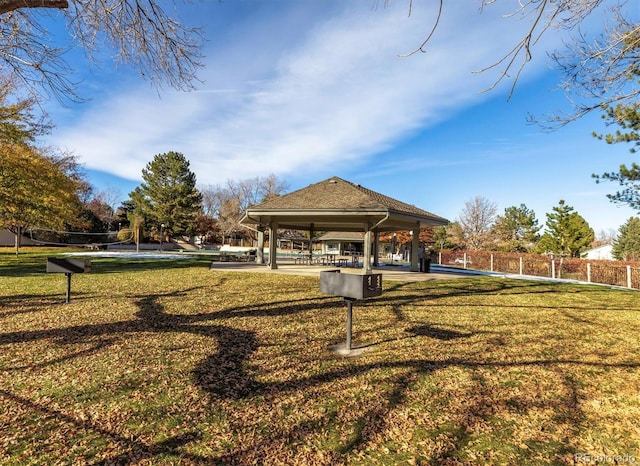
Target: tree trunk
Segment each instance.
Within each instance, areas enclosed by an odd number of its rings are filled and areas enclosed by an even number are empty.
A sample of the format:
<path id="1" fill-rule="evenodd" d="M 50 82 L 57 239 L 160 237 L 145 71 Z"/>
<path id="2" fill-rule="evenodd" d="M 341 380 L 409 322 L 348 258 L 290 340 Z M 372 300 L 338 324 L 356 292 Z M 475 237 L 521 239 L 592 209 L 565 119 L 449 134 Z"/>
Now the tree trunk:
<path id="1" fill-rule="evenodd" d="M 14 232 L 15 238 L 15 246 L 16 258 L 19 254 L 19 250 L 21 245 L 22 227 L 18 226 L 16 231 Z"/>

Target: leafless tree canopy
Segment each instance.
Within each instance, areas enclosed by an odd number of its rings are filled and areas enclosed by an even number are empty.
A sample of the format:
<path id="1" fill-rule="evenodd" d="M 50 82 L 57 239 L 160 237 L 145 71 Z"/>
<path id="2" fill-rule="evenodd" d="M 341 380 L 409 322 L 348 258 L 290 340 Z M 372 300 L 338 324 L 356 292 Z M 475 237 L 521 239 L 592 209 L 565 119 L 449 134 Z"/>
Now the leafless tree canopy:
<path id="1" fill-rule="evenodd" d="M 224 234 L 230 234 L 235 231 L 245 231 L 244 227 L 239 224 L 239 220 L 246 209 L 252 206 L 266 201 L 274 197 L 282 195 L 288 188 L 289 183 L 273 174 L 265 176 L 260 176 L 248 179 L 238 180 L 228 180 L 224 186 L 218 185 L 201 186 L 199 189 L 203 196 L 203 209 L 205 214 L 218 220 L 218 226 Z"/>
<path id="2" fill-rule="evenodd" d="M 196 73 L 201 66 L 202 30 L 184 24 L 178 19 L 173 1 L 141 0 L 0 0 L 0 73 L 12 74 L 24 88 L 36 92 L 44 92 L 62 99 L 78 99 L 71 77 L 73 71 L 64 60 L 65 48 L 56 47 L 50 31 L 43 25 L 44 12 L 53 12 L 51 18 L 66 17 L 71 38 L 84 49 L 90 58 L 95 58 L 102 45 L 113 47 L 118 63 L 132 65 L 147 79 L 159 85 L 166 84 L 179 89 L 191 89 L 197 80 Z M 629 66 L 637 68 L 637 47 L 628 46 L 640 37 L 640 26 L 637 21 L 625 18 L 624 9 L 638 0 L 520 0 L 509 17 L 523 20 L 524 28 L 519 42 L 507 46 L 505 53 L 479 72 L 495 69 L 499 70 L 497 78 L 489 90 L 505 80 L 511 80 L 512 92 L 525 66 L 533 57 L 532 48 L 547 31 L 554 28 L 563 28 L 574 32 L 574 42 L 562 51 L 553 53 L 552 57 L 565 73 L 564 87 L 574 104 L 574 113 L 558 119 L 561 123 L 575 119 L 602 105 L 624 104 L 639 96 L 638 82 L 629 79 Z M 426 26 L 425 39 L 416 49 L 402 56 L 408 56 L 428 51 L 429 41 L 437 31 L 440 18 L 447 13 L 447 8 L 457 8 L 457 2 L 437 0 L 437 13 L 432 24 Z M 589 15 L 603 12 L 605 6 L 610 6 L 608 18 L 603 18 L 604 32 L 600 38 L 584 37 L 578 28 Z M 498 0 L 481 0 L 480 11 L 492 6 Z M 408 0 L 409 15 L 414 7 L 413 0 Z M 585 97 L 595 98 L 596 102 L 584 103 Z"/>
<path id="3" fill-rule="evenodd" d="M 88 57 L 93 59 L 104 44 L 116 50 L 116 61 L 134 66 L 142 76 L 159 85 L 165 83 L 177 89 L 190 89 L 194 84 L 197 71 L 200 67 L 202 37 L 200 29 L 189 27 L 179 21 L 175 11 L 169 9 L 173 3 L 145 0 L 0 0 L 0 71 L 11 75 L 27 89 L 34 93 L 53 95 L 63 100 L 68 98 L 77 99 L 74 83 L 69 79 L 73 71 L 64 60 L 65 48 L 53 46 L 54 40 L 49 30 L 42 25 L 47 11 L 51 20 L 65 17 L 71 39 L 84 48 Z"/>
<path id="4" fill-rule="evenodd" d="M 467 248 L 474 250 L 482 249 L 491 239 L 491 228 L 496 220 L 497 212 L 497 208 L 496 204 L 481 196 L 477 196 L 473 199 L 466 202 L 461 212 L 457 221 L 461 229 Z"/>
<path id="5" fill-rule="evenodd" d="M 562 85 L 567 95 L 571 97 L 574 113 L 564 116 L 556 116 L 552 121 L 562 124 L 572 121 L 594 110 L 599 110 L 606 107 L 627 106 L 637 102 L 640 95 L 640 24 L 631 22 L 616 9 L 615 18 L 600 37 L 592 39 L 581 34 L 575 36 L 573 42 L 567 46 L 565 50 L 553 53 L 551 57 L 566 77 Z"/>
<path id="6" fill-rule="evenodd" d="M 636 18 L 632 21 L 625 16 L 624 9 L 627 5 L 635 5 L 625 0 L 520 0 L 516 9 L 508 17 L 516 19 L 523 19 L 526 26 L 519 41 L 511 45 L 497 60 L 478 72 L 498 69 L 499 73 L 490 90 L 506 79 L 511 79 L 511 96 L 525 66 L 533 59 L 532 47 L 551 29 L 561 28 L 573 32 L 572 42 L 567 45 L 566 49 L 549 53 L 565 76 L 562 85 L 573 106 L 573 111 L 565 115 L 552 115 L 546 123 L 551 123 L 550 127 L 561 126 L 603 106 L 620 104 L 625 105 L 636 100 L 640 94 L 638 83 L 638 53 L 640 41 L 640 26 Z M 400 56 L 406 57 L 422 52 L 427 54 L 429 41 L 435 33 L 441 18 L 446 12 L 446 7 L 457 8 L 457 3 L 438 0 L 438 12 L 424 40 L 416 49 Z M 581 33 L 580 26 L 586 18 L 597 11 L 602 14 L 603 33 L 598 38 L 588 37 Z M 481 0 L 481 12 L 498 0 Z M 413 0 L 409 0 L 409 15 L 413 7 Z"/>

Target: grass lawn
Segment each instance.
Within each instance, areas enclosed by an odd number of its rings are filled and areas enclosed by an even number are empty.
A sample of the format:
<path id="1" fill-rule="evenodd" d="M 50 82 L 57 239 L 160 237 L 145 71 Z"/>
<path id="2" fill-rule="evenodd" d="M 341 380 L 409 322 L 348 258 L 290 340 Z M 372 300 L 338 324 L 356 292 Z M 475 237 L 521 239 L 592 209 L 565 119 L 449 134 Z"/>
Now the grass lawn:
<path id="1" fill-rule="evenodd" d="M 46 254 L 27 250 L 18 259 L 7 249 L 0 251 L 0 464 L 473 464 L 586 464 L 640 461 L 640 293 L 599 287 L 482 277 L 410 283 L 384 282 L 383 296 L 354 304 L 353 345 L 366 347 L 362 356 L 347 358 L 331 352 L 331 346 L 344 341 L 346 313 L 342 299 L 320 294 L 318 277 L 237 273 L 209 271 L 209 259 L 161 260 L 93 259 L 93 273 L 73 276 L 71 302 L 65 305 L 65 275 L 44 273 Z"/>

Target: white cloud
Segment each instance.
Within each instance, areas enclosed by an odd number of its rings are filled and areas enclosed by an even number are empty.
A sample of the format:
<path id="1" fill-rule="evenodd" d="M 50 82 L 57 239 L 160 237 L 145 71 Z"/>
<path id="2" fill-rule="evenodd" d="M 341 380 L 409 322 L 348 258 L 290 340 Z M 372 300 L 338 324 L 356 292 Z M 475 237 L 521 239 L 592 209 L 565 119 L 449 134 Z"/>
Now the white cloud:
<path id="1" fill-rule="evenodd" d="M 367 0 L 350 4 L 341 12 L 330 9 L 311 24 L 285 29 L 282 23 L 267 24 L 263 18 L 257 18 L 255 37 L 247 24 L 236 36 L 226 32 L 233 45 L 210 50 L 204 90 L 188 93 L 166 92 L 160 97 L 144 83 L 135 88 L 115 89 L 115 97 L 94 102 L 78 111 L 85 112 L 74 123 L 58 129 L 52 143 L 74 150 L 88 167 L 131 179 L 138 179 L 145 164 L 156 154 L 173 150 L 185 153 L 200 183 L 218 183 L 230 178 L 244 178 L 268 173 L 285 174 L 348 164 L 390 147 L 401 138 L 444 119 L 452 112 L 483 99 L 478 91 L 490 85 L 495 75 L 470 73 L 495 61 L 505 49 L 516 42 L 523 25 L 500 18 L 496 11 L 481 17 L 471 3 L 466 11 L 456 5 L 456 11 L 446 11 L 435 37 L 428 46 L 428 53 L 400 59 L 397 54 L 411 50 L 422 41 L 434 18 L 434 8 L 415 7 L 410 18 L 404 2 L 393 2 L 390 8 L 371 11 Z"/>

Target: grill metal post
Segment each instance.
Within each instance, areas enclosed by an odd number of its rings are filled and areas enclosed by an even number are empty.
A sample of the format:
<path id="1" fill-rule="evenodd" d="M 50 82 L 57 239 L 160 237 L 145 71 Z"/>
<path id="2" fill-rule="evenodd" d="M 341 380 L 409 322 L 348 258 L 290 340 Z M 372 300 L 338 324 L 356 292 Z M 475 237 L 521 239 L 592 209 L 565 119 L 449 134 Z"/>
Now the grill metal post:
<path id="1" fill-rule="evenodd" d="M 346 336 L 346 350 L 351 352 L 352 346 L 351 342 L 352 340 L 352 307 L 354 299 L 346 298 L 345 297 L 345 301 L 347 305 L 347 313 Z"/>
<path id="2" fill-rule="evenodd" d="M 48 273 L 63 273 L 66 277 L 66 303 L 70 303 L 71 289 L 71 278 L 74 273 L 86 273 L 91 271 L 91 261 L 88 259 L 77 259 L 55 258 L 47 258 L 46 271 Z"/>
<path id="3" fill-rule="evenodd" d="M 67 278 L 66 300 L 66 303 L 69 303 L 70 301 L 71 287 L 71 281 L 72 273 L 65 273 L 65 274 Z"/>
<path id="4" fill-rule="evenodd" d="M 345 349 L 348 353 L 352 351 L 352 311 L 353 303 L 357 300 L 381 295 L 382 291 L 382 274 L 362 274 L 340 273 L 340 270 L 320 271 L 320 291 L 329 294 L 336 296 L 341 296 L 344 300 L 347 306 L 346 339 Z"/>

